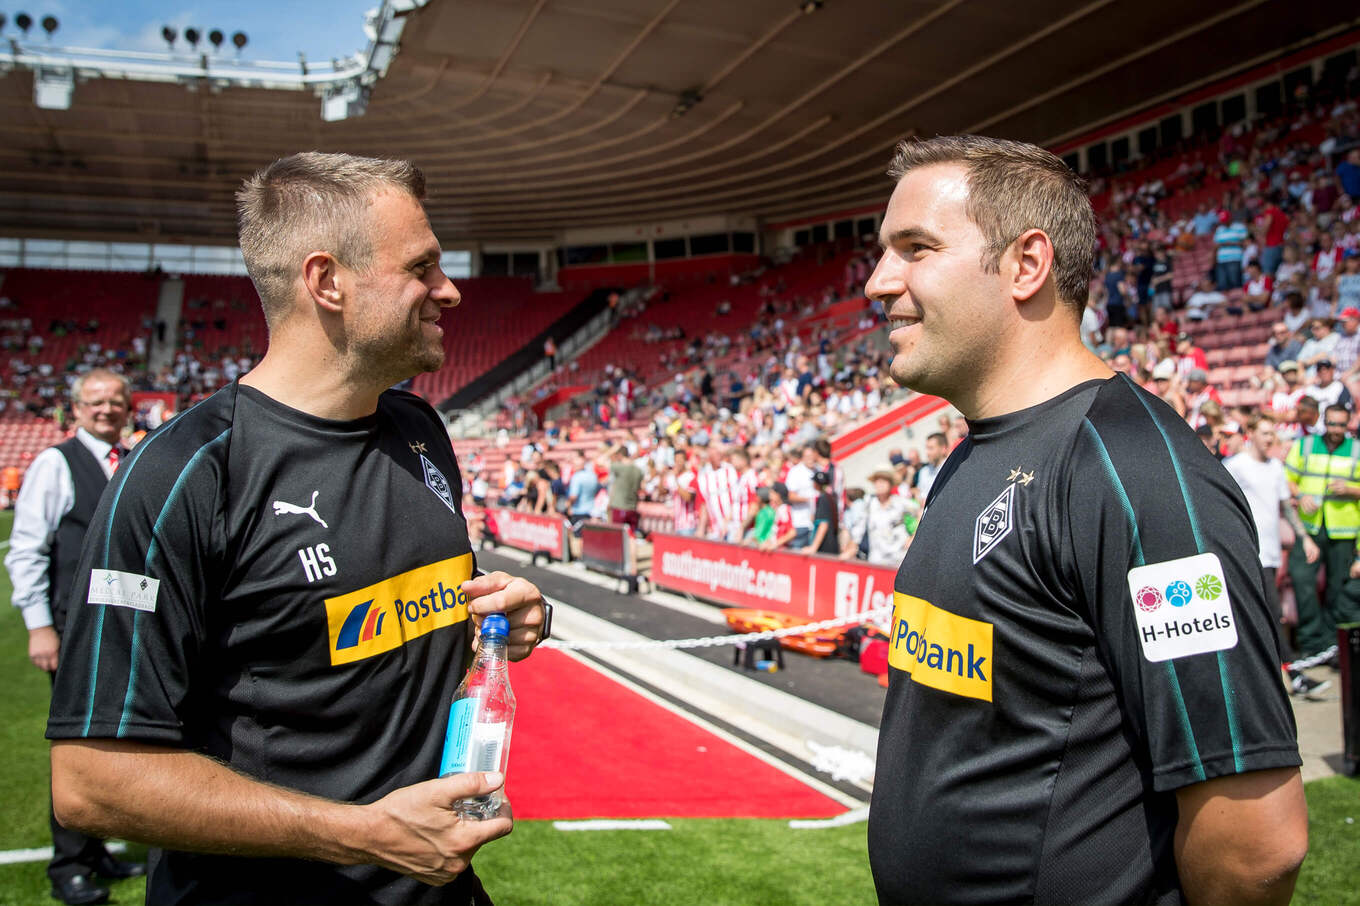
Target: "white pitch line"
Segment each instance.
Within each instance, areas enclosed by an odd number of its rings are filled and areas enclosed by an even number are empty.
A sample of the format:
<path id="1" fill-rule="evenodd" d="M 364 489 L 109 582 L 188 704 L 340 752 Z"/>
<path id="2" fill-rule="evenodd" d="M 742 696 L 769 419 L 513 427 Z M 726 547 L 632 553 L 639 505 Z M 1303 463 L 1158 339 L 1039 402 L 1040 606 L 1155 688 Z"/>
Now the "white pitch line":
<path id="1" fill-rule="evenodd" d="M 0 865 L 48 861 L 52 859 L 54 852 L 51 846 L 38 848 L 0 851 Z M 105 848 L 111 853 L 123 853 L 127 847 L 125 843 L 108 843 Z"/>
<path id="2" fill-rule="evenodd" d="M 788 822 L 790 828 L 797 829 L 809 829 L 830 828 L 850 825 L 867 820 L 869 815 L 869 806 L 863 806 L 828 819 L 793 819 Z"/>
<path id="3" fill-rule="evenodd" d="M 553 827 L 558 830 L 563 831 L 633 830 L 670 830 L 672 826 L 663 820 L 655 819 L 621 820 L 616 819 L 592 819 L 573 821 L 553 821 Z"/>

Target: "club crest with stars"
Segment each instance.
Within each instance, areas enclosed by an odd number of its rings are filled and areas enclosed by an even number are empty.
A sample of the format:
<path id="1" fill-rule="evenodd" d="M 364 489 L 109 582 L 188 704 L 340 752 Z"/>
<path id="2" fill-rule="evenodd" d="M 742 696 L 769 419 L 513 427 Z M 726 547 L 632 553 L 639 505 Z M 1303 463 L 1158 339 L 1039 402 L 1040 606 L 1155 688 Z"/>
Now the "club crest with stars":
<path id="1" fill-rule="evenodd" d="M 457 512 L 450 484 L 444 474 L 422 453 L 418 453 L 424 473 L 425 483 L 446 505 L 452 512 Z M 424 443 L 410 445 L 415 453 L 417 446 L 424 448 Z"/>
<path id="2" fill-rule="evenodd" d="M 1013 526 L 1013 512 L 1016 487 L 1026 487 L 1035 479 L 1034 471 L 1026 472 L 1020 468 L 1010 470 L 1005 488 L 979 515 L 975 523 L 973 554 L 973 564 L 978 563 L 1010 533 Z"/>

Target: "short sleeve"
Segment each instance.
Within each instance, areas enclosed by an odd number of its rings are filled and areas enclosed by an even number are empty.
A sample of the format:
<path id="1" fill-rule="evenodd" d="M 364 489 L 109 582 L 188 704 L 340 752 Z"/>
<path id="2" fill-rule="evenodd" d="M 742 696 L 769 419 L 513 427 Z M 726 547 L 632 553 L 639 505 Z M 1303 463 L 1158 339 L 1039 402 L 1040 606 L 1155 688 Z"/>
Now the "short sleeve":
<path id="1" fill-rule="evenodd" d="M 230 431 L 205 439 L 197 435 L 195 421 L 185 417 L 144 440 L 122 466 L 102 498 L 90 528 L 68 602 L 69 618 L 63 637 L 47 732 L 49 738 L 130 738 L 174 745 L 186 744 L 200 654 L 206 634 L 206 606 L 221 583 L 215 573 L 221 460 Z"/>
<path id="2" fill-rule="evenodd" d="M 1063 548 L 1072 552 L 1067 574 L 1078 590 L 1076 606 L 1091 623 L 1097 649 L 1120 699 L 1125 721 L 1143 752 L 1157 790 L 1170 790 L 1223 775 L 1300 764 L 1293 718 L 1284 690 L 1250 512 L 1237 484 L 1168 406 L 1139 396 L 1132 414 L 1093 409 L 1079 429 L 1070 464 L 1070 482 L 1060 511 L 1067 513 Z"/>

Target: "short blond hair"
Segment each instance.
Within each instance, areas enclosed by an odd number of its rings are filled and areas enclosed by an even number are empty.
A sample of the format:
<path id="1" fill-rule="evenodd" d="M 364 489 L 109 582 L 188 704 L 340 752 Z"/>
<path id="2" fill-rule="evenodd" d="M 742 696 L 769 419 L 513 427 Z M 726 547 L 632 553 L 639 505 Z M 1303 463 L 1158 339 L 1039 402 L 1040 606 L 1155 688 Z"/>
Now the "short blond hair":
<path id="1" fill-rule="evenodd" d="M 913 169 L 938 164 L 960 164 L 966 169 L 969 197 L 966 206 L 967 217 L 979 228 L 987 243 L 982 262 L 983 269 L 995 273 L 1006 250 L 1027 230 L 1039 229 L 1049 237 L 1054 249 L 1053 274 L 1058 297 L 1080 315 L 1088 299 L 1097 239 L 1095 217 L 1082 179 L 1053 154 L 1032 144 L 974 135 L 958 135 L 900 142 L 887 174 L 897 182 Z"/>
<path id="2" fill-rule="evenodd" d="M 251 175 L 236 193 L 239 242 L 246 267 L 261 299 L 267 323 L 273 327 L 291 309 L 293 285 L 304 257 L 311 251 L 327 251 L 346 267 L 363 272 L 372 264 L 373 244 L 367 209 L 374 195 L 393 188 L 419 201 L 425 197 L 425 178 L 419 169 L 409 162 L 312 151 L 284 157 Z"/>

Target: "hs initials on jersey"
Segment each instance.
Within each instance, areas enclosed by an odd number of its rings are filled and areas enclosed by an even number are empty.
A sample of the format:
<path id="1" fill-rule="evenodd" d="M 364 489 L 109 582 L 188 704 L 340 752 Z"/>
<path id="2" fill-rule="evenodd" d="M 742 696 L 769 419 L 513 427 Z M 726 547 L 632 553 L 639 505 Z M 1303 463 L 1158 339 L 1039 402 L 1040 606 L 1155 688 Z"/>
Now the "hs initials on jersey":
<path id="1" fill-rule="evenodd" d="M 298 554 L 301 560 L 309 583 L 314 583 L 323 577 L 331 577 L 336 574 L 337 568 L 334 559 L 330 557 L 328 544 L 321 543 L 314 546 L 306 547 L 298 550 Z"/>

